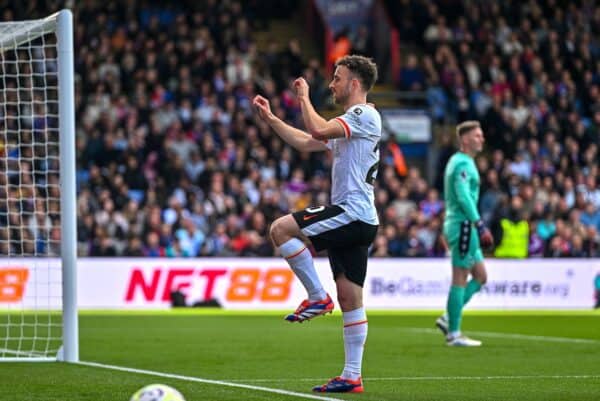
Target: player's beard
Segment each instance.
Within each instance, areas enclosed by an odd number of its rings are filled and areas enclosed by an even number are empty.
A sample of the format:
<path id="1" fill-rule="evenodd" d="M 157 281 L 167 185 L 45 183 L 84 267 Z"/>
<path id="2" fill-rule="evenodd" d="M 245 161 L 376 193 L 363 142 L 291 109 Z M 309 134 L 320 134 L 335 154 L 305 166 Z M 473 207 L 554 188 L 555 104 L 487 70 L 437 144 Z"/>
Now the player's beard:
<path id="1" fill-rule="evenodd" d="M 343 91 L 332 92 L 332 96 L 334 104 L 337 104 L 342 105 L 346 104 L 350 96 L 350 88 L 348 84 L 347 88 L 346 86 Z"/>

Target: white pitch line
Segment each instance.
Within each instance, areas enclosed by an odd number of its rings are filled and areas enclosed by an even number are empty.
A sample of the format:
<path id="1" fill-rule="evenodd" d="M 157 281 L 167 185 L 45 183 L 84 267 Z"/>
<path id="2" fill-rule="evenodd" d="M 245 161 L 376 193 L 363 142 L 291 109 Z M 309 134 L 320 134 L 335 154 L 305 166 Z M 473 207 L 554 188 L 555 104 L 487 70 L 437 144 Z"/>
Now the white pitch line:
<path id="1" fill-rule="evenodd" d="M 230 381 L 214 380 L 195 377 L 138 369 L 100 363 L 81 361 L 76 364 L 87 366 L 120 371 L 167 378 L 200 383 L 211 384 L 230 387 L 280 394 L 292 397 L 296 397 L 306 399 L 312 399 L 326 401 L 345 401 L 341 399 L 314 395 L 266 387 L 256 386 L 239 383 L 234 383 Z"/>
<path id="2" fill-rule="evenodd" d="M 412 377 L 408 376 L 372 378 L 367 377 L 362 380 L 366 383 L 376 381 L 439 381 L 462 380 L 467 381 L 472 380 L 476 381 L 491 380 L 510 380 L 547 379 L 600 379 L 600 375 L 517 375 L 512 376 L 416 376 Z M 314 381 L 320 379 L 310 378 L 290 378 L 286 379 L 244 379 L 228 380 L 236 383 L 237 381 L 250 383 L 259 382 L 271 382 L 276 383 L 280 382 L 301 381 Z"/>
<path id="3" fill-rule="evenodd" d="M 586 339 L 562 337 L 541 336 L 509 333 L 490 332 L 482 331 L 468 331 L 469 334 L 485 337 L 500 338 L 515 339 L 535 341 L 555 342 L 562 343 L 596 344 L 600 344 L 600 340 Z M 398 330 L 421 333 L 432 334 L 440 334 L 440 331 L 436 329 L 420 328 L 398 328 Z"/>

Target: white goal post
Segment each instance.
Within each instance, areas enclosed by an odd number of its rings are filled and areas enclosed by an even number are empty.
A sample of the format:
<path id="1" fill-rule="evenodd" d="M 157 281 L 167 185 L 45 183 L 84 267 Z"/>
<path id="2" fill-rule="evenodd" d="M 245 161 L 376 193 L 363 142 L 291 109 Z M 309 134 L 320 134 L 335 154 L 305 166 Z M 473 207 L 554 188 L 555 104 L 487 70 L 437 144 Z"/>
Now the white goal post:
<path id="1" fill-rule="evenodd" d="M 76 227 L 74 69 L 72 13 L 66 9 L 43 19 L 0 23 L 0 361 L 60 361 L 75 362 L 79 361 L 76 286 L 76 270 L 77 252 Z"/>

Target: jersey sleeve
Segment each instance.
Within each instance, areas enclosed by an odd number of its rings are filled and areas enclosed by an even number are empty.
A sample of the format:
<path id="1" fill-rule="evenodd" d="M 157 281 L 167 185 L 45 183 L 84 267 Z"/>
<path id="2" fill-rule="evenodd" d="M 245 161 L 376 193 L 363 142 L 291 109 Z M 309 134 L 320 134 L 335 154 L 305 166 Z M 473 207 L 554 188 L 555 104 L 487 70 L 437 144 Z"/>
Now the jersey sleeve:
<path id="1" fill-rule="evenodd" d="M 467 163 L 457 164 L 452 174 L 452 178 L 454 190 L 456 195 L 456 199 L 460 207 L 469 220 L 470 222 L 475 222 L 481 219 L 477 209 L 477 205 L 471 195 L 469 186 L 469 182 L 475 172 L 473 170 Z"/>
<path id="2" fill-rule="evenodd" d="M 381 137 L 381 118 L 378 112 L 373 107 L 366 105 L 356 105 L 351 107 L 341 116 L 335 118 L 340 124 L 344 130 L 346 140 L 352 137 Z"/>

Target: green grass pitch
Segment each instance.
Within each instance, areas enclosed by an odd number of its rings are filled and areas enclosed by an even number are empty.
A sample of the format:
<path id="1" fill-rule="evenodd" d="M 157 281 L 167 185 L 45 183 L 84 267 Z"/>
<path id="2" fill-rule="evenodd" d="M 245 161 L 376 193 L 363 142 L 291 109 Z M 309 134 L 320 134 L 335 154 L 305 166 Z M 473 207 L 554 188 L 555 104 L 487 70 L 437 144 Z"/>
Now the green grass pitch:
<path id="1" fill-rule="evenodd" d="M 0 400 L 41 401 L 128 401 L 134 390 L 151 383 L 168 384 L 180 390 L 188 401 L 285 401 L 300 400 L 315 395 L 322 399 L 378 401 L 439 400 L 600 400 L 600 312 L 471 312 L 466 314 L 463 323 L 465 333 L 484 342 L 480 349 L 459 349 L 446 347 L 442 337 L 434 328 L 435 313 L 427 312 L 370 312 L 368 337 L 363 367 L 365 394 L 314 394 L 310 389 L 340 373 L 343 363 L 341 316 L 337 314 L 324 316 L 303 324 L 291 324 L 282 320 L 283 313 L 264 312 L 260 313 L 185 310 L 157 313 L 84 312 L 80 316 L 80 360 L 188 377 L 188 380 L 64 363 L 0 363 Z M 194 378 L 209 379 L 269 389 L 280 389 L 291 393 L 279 394 L 258 389 L 226 386 L 222 384 L 190 381 Z"/>

